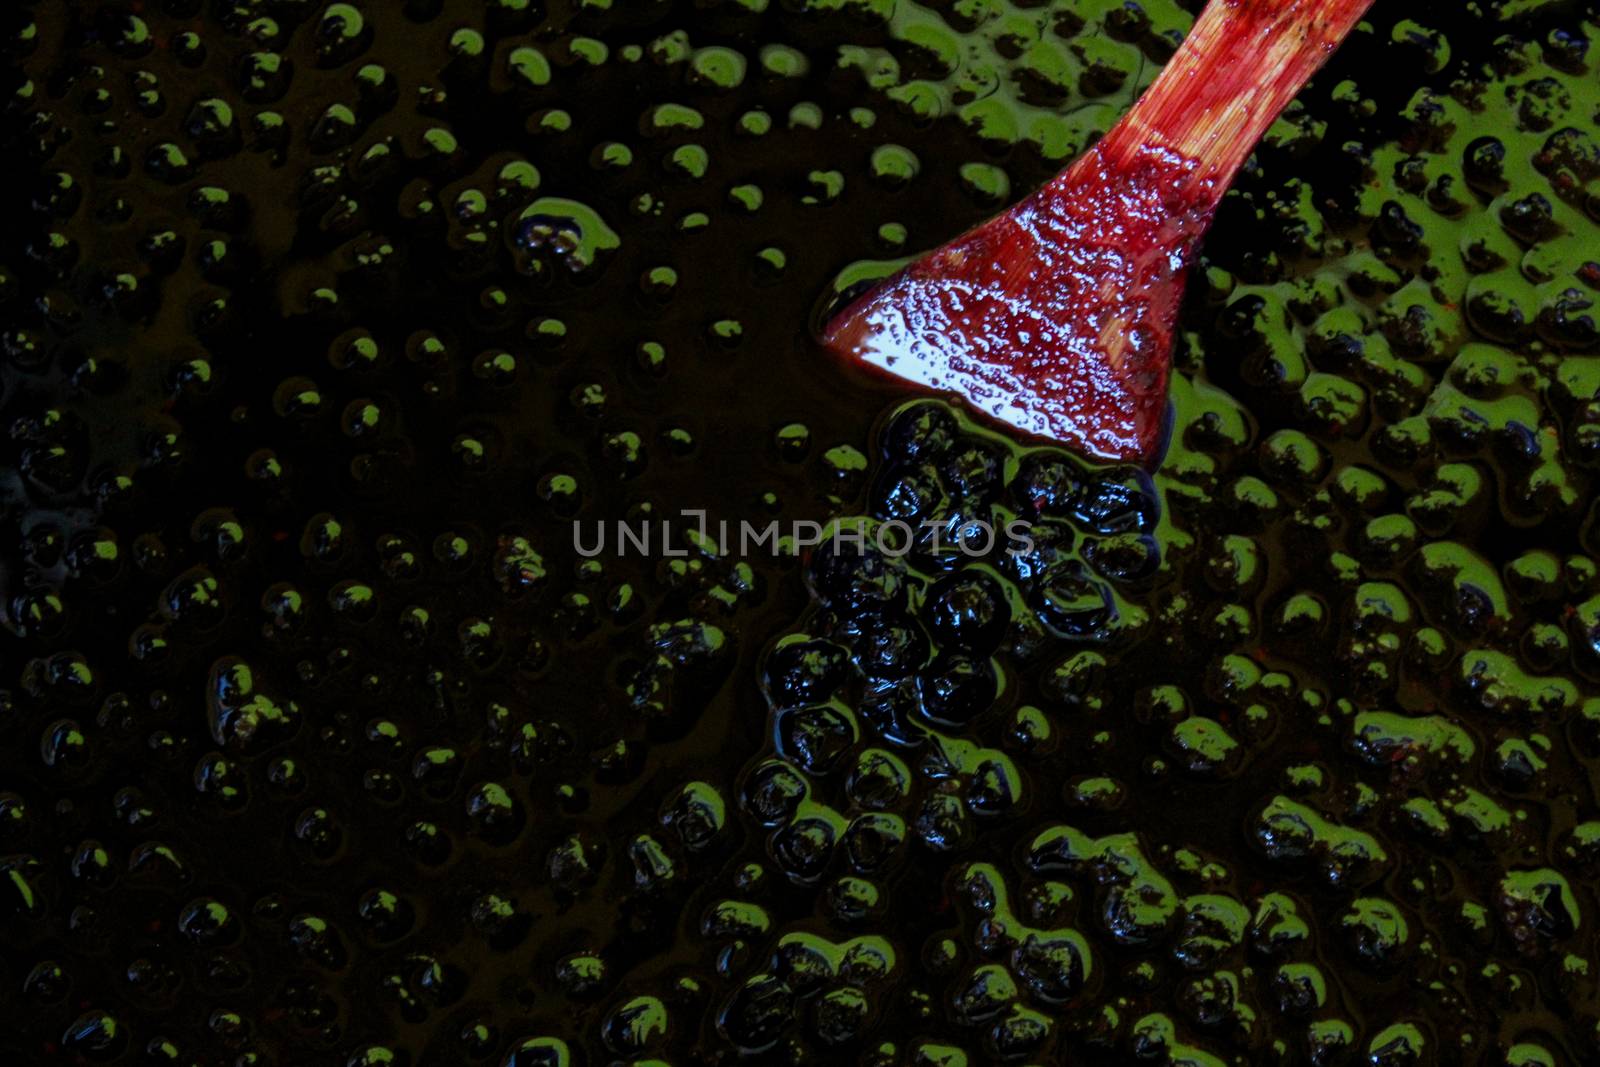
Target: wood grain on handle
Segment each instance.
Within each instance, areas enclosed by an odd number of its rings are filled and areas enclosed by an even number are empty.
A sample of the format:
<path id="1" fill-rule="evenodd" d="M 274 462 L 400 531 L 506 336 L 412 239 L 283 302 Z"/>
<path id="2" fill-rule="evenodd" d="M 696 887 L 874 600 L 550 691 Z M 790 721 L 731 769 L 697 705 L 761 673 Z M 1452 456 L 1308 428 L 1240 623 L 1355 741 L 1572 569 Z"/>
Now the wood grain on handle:
<path id="1" fill-rule="evenodd" d="M 1164 148 L 1196 162 L 1196 178 L 1215 184 L 1218 196 L 1267 128 L 1365 14 L 1373 0 L 1212 0 L 1170 61 L 1117 128 L 1101 142 L 1100 150 L 1114 164 L 1127 165 L 1149 148 Z"/>

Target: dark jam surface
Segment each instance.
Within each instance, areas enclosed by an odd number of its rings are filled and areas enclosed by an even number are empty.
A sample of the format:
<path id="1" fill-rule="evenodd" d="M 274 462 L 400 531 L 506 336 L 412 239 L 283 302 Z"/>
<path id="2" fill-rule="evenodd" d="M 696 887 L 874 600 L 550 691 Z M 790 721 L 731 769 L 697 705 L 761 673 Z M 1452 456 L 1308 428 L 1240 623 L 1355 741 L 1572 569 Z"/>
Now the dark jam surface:
<path id="1" fill-rule="evenodd" d="M 1044 181 L 1127 108 L 1192 20 L 1172 3 L 876 0 L 67 3 L 7 4 L 6 226 L 1 255 L 0 1056 L 6 1063 L 538 1067 L 615 1064 L 1562 1065 L 1598 1062 L 1600 635 L 1594 476 L 1600 457 L 1595 11 L 1579 3 L 1383 3 L 1265 139 L 1220 208 L 1180 317 L 1170 447 L 1156 475 L 1017 445 L 940 400 L 914 400 L 845 369 L 805 337 L 818 292 L 883 274 L 883 261 L 938 245 Z M 728 522 L 852 517 L 912 523 L 918 540 L 904 557 L 855 547 L 743 556 L 674 532 L 675 555 L 576 551 L 570 522 L 671 517 L 686 507 Z M 1027 551 L 982 536 L 1015 518 L 1033 521 Z"/>

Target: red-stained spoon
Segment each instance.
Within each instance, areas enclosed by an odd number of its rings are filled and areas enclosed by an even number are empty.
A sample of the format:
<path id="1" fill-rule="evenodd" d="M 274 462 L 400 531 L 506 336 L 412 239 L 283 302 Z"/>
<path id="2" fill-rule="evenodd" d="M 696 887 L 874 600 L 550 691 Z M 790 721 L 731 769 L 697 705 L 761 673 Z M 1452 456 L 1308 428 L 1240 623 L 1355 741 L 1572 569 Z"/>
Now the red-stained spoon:
<path id="1" fill-rule="evenodd" d="M 828 324 L 822 340 L 830 349 L 908 381 L 961 395 L 975 408 L 1014 426 L 1104 459 L 1148 462 L 1157 448 L 1164 411 L 1172 337 L 1188 263 L 1230 181 L 1264 131 L 1361 18 L 1373 0 L 1212 0 L 1176 53 L 1149 89 L 1107 135 L 1049 183 L 1007 211 L 923 257 L 854 302 Z"/>

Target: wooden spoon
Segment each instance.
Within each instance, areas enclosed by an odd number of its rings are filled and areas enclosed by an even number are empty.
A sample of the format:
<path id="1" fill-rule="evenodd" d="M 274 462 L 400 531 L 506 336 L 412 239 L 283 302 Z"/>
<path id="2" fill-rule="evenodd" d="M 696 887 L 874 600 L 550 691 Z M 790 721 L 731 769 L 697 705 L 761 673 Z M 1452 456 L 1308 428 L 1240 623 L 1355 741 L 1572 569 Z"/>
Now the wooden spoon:
<path id="1" fill-rule="evenodd" d="M 1042 188 L 1003 213 L 914 262 L 846 308 L 827 325 L 822 342 L 831 349 L 913 383 L 959 394 L 975 408 L 1023 430 L 1104 459 L 1148 462 L 1157 448 L 1164 413 L 1173 331 L 1188 264 L 1234 174 L 1268 126 L 1357 23 L 1372 0 L 1212 0 L 1156 81 L 1108 134 Z"/>

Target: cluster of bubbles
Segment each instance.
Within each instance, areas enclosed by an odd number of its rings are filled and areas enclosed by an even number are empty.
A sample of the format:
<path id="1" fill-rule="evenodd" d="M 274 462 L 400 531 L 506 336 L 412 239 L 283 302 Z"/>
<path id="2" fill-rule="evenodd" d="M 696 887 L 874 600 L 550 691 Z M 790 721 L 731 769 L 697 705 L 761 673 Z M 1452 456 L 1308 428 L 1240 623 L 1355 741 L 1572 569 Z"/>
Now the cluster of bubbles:
<path id="1" fill-rule="evenodd" d="M 1584 783 L 1600 708 L 1591 427 L 1598 390 L 1592 315 L 1592 87 L 1587 35 L 1544 10 L 1475 11 L 1454 61 L 1441 27 L 1374 19 L 1269 136 L 1227 201 L 1200 267 L 1174 390 L 1174 436 L 1143 521 L 1086 530 L 1071 500 L 1097 478 L 1126 492 L 1128 471 L 1045 473 L 1058 457 L 1002 447 L 991 464 L 1002 519 L 1019 514 L 1078 522 L 1074 565 L 923 551 L 909 563 L 819 551 L 808 564 L 814 609 L 766 653 L 771 749 L 749 769 L 745 808 L 770 830 L 765 849 L 797 885 L 818 886 L 819 913 L 848 925 L 839 887 L 860 877 L 844 833 L 869 806 L 855 789 L 867 758 L 919 783 L 901 813 L 915 872 L 945 868 L 937 896 L 897 886 L 898 913 L 923 906 L 925 972 L 903 982 L 948 1052 L 906 1042 L 880 1062 L 1036 1062 L 1059 1042 L 1092 1056 L 1222 1064 L 1241 1056 L 1321 1064 L 1552 1063 L 1593 1054 L 1597 989 L 1581 948 L 1592 823 Z M 948 532 L 992 514 L 968 492 L 971 438 L 922 454 L 922 434 L 952 416 L 924 403 L 888 422 L 870 497 L 870 521 L 925 520 Z M 1059 1003 L 1038 998 L 1015 947 L 1041 935 L 1004 902 L 1009 891 L 1051 898 L 1079 979 Z M 1424 77 L 1369 78 L 1374 56 L 1417 58 Z M 967 891 L 979 902 L 952 930 L 946 904 Z M 1084 823 L 1050 825 L 1039 807 L 1081 811 Z M 1520 1022 L 1488 1021 L 1488 1003 L 1517 1005 Z M 1403 988 L 1424 998 L 1410 1011 L 1380 1001 Z M 974 854 L 1007 857 L 976 869 L 962 859 Z"/>
<path id="2" fill-rule="evenodd" d="M 1600 403 L 1595 347 L 1593 13 L 1537 1 L 1374 13 L 1270 134 L 1225 201 L 1186 307 L 1169 452 L 1156 475 L 1015 444 L 939 401 L 897 404 L 868 441 L 882 393 L 794 342 L 839 263 L 931 246 L 1031 186 L 1109 127 L 1179 41 L 1194 5 L 1097 1 L 729 0 L 693 5 L 458 0 L 150 2 L 18 6 L 3 46 L 18 68 L 3 144 L 34 171 L 0 264 L 0 514 L 0 989 L 26 1006 L 0 1036 L 15 1061 L 380 1065 L 755 1062 L 871 1065 L 1082 1062 L 1551 1065 L 1594 1057 L 1600 988 L 1589 958 L 1600 835 L 1586 764 L 1600 749 L 1600 589 L 1593 481 Z M 736 517 L 812 515 L 916 531 L 906 554 L 828 545 L 802 558 L 743 560 L 692 536 L 672 558 L 579 558 L 569 522 L 655 521 L 684 500 Z M 963 533 L 1021 521 L 1029 535 L 973 554 Z"/>

